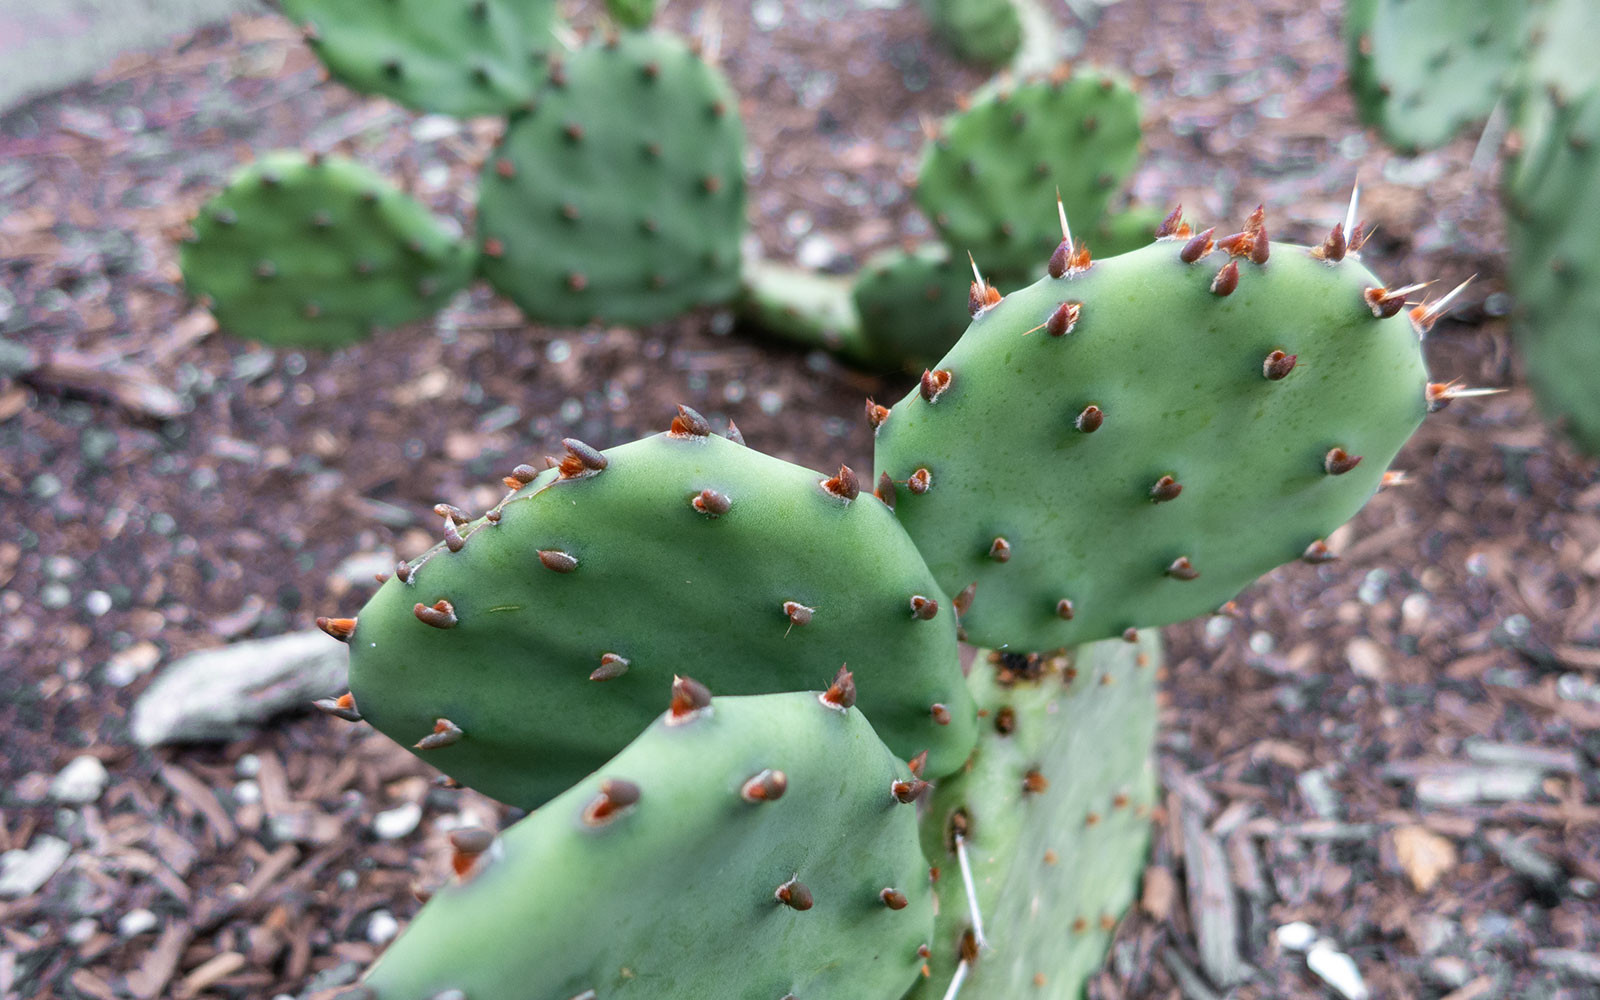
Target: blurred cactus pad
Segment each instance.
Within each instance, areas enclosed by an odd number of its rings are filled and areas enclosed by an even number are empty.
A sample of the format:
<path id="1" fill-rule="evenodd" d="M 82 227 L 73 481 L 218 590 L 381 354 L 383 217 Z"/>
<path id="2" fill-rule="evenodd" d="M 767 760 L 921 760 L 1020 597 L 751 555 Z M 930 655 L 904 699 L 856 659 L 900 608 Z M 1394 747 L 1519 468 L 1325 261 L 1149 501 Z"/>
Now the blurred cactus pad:
<path id="1" fill-rule="evenodd" d="M 241 170 L 223 193 L 212 199 L 193 223 L 194 235 L 181 249 L 181 266 L 192 293 L 209 297 L 220 325 L 238 334 L 270 344 L 334 347 L 365 338 L 375 330 L 412 321 L 434 313 L 471 280 L 476 252 L 443 222 L 368 167 L 343 158 L 277 152 Z"/>

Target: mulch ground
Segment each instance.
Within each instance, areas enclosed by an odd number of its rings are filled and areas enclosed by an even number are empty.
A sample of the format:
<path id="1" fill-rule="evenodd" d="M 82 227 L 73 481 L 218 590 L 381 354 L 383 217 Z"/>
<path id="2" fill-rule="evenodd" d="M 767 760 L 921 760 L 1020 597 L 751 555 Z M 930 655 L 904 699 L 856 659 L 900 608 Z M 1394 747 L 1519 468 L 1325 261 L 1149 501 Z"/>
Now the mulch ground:
<path id="1" fill-rule="evenodd" d="M 573 436 L 605 446 L 663 427 L 677 401 L 738 424 L 752 445 L 817 468 L 871 465 L 861 397 L 897 398 L 907 383 L 745 337 L 714 313 L 643 329 L 536 329 L 480 288 L 432 323 L 326 356 L 264 350 L 225 336 L 184 298 L 173 251 L 189 217 L 241 159 L 280 146 L 346 151 L 384 170 L 447 215 L 468 219 L 472 178 L 498 126 L 420 117 L 327 83 L 287 23 L 249 18 L 109 69 L 95 84 L 33 102 L 0 120 L 0 505 L 0 733 L 0 852 L 61 838 L 71 855 L 42 890 L 0 903 L 0 996 L 106 998 L 307 996 L 351 980 L 418 906 L 412 891 L 443 872 L 446 830 L 464 814 L 502 823 L 505 810 L 470 793 L 437 788 L 423 766 L 366 728 L 295 714 L 228 745 L 136 752 L 125 717 L 154 662 L 236 638 L 306 627 L 317 613 L 353 612 L 370 586 L 333 573 L 351 555 L 412 555 L 433 541 L 433 503 L 488 506 L 503 472 Z M 1166 798 L 1141 906 L 1124 920 L 1097 998 L 1215 997 L 1301 997 L 1337 996 L 1284 941 L 1301 921 L 1357 967 L 1374 997 L 1600 997 L 1600 475 L 1540 422 L 1510 352 L 1493 169 L 1474 169 L 1471 139 L 1418 159 L 1395 158 L 1358 125 L 1345 89 L 1336 4 L 1123 1 L 1089 31 L 1086 54 L 1135 76 L 1146 103 L 1148 156 L 1134 186 L 1138 197 L 1225 225 L 1265 202 L 1274 237 L 1314 242 L 1342 213 L 1353 179 L 1376 231 L 1365 261 L 1391 281 L 1479 279 L 1426 345 L 1435 375 L 1510 390 L 1434 416 L 1399 457 L 1409 481 L 1382 493 L 1335 541 L 1340 561 L 1283 568 L 1239 597 L 1236 615 L 1169 628 L 1161 751 Z M 721 5 L 722 61 L 742 96 L 751 139 L 752 216 L 766 253 L 856 260 L 923 228 L 906 195 L 922 125 L 983 79 L 933 47 L 915 9 L 830 3 Z M 49 802 L 50 779 L 83 753 L 101 759 L 112 779 L 96 803 L 70 807 Z M 377 837 L 374 816 L 417 805 L 421 821 L 397 840 Z"/>

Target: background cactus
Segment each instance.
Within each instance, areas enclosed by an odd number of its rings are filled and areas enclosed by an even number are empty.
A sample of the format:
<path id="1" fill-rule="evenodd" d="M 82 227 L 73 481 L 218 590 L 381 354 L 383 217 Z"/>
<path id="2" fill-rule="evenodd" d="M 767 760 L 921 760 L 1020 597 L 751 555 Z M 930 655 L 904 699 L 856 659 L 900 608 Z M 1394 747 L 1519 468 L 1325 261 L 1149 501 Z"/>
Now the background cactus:
<path id="1" fill-rule="evenodd" d="M 1534 7 L 1538 18 L 1516 92 L 1515 139 L 1503 174 L 1502 195 L 1507 214 L 1508 276 L 1517 301 L 1513 324 L 1527 373 L 1545 412 L 1564 427 L 1581 449 L 1600 455 L 1600 342 L 1595 319 L 1600 313 L 1600 244 L 1592 221 L 1600 215 L 1600 75 L 1589 44 L 1600 35 L 1600 8 L 1577 0 L 1549 0 Z"/>
<path id="2" fill-rule="evenodd" d="M 456 115 L 504 114 L 532 100 L 546 71 L 556 5 L 548 0 L 353 0 L 283 0 L 284 13 L 303 25 L 308 41 L 331 71 L 355 89 L 381 94 L 418 109 Z"/>
<path id="3" fill-rule="evenodd" d="M 916 185 L 916 201 L 960 259 L 970 253 L 987 272 L 1001 278 L 1035 275 L 1060 238 L 1054 217 L 1037 209 L 1059 195 L 1069 217 L 1081 226 L 1097 227 L 1137 162 L 1141 134 L 1138 97 L 1126 83 L 1102 71 L 1083 70 L 1067 75 L 1060 73 L 1013 86 L 1001 80 L 974 98 L 970 107 L 948 118 L 925 147 Z M 1126 248 L 1095 247 L 1104 256 Z"/>
<path id="4" fill-rule="evenodd" d="M 1324 558 L 1321 540 L 1361 508 L 1426 412 L 1426 377 L 1416 331 L 1402 310 L 1405 294 L 1390 292 L 1350 254 L 1338 229 L 1323 248 L 1270 244 L 1258 218 L 1243 231 L 1216 244 L 1209 231 L 1088 265 L 1083 259 L 984 308 L 955 348 L 892 410 L 877 431 L 877 475 L 896 482 L 928 473 L 932 488 L 901 495 L 896 512 L 947 592 L 965 594 L 962 623 L 972 641 L 1018 650 L 1046 649 L 1118 635 L 1129 627 L 1173 623 L 1215 609 L 1266 570 L 1297 557 Z"/>
<path id="5" fill-rule="evenodd" d="M 361 611 L 355 623 L 332 626 L 351 640 L 351 684 L 362 716 L 445 772 L 504 801 L 531 808 L 564 790 L 620 750 L 658 712 L 661 691 L 675 673 L 689 672 L 716 690 L 743 695 L 821 686 L 845 663 L 859 678 L 864 710 L 884 740 L 903 758 L 928 750 L 931 775 L 959 768 L 974 740 L 973 710 L 957 664 L 953 610 L 889 510 L 866 490 L 857 493 L 847 469 L 830 478 L 708 434 L 703 418 L 686 410 L 666 433 L 598 453 L 576 442 L 557 468 L 514 473 L 511 493 L 484 517 L 473 519 L 446 507 L 446 541 L 402 568 Z"/>
<path id="6" fill-rule="evenodd" d="M 1431 148 L 1447 142 L 1467 126 L 1487 117 L 1497 101 L 1522 48 L 1527 0 L 1490 0 L 1466 5 L 1445 0 L 1353 0 L 1346 7 L 1346 31 L 1351 83 L 1363 120 L 1380 128 L 1386 140 L 1404 150 Z"/>
<path id="7" fill-rule="evenodd" d="M 672 708 L 605 766 L 496 839 L 456 835 L 459 882 L 442 888 L 372 969 L 360 994 L 380 1000 L 436 1000 L 441 996 L 617 998 L 899 997 L 917 977 L 933 922 L 933 897 L 917 836 L 916 809 L 895 799 L 890 786 L 912 779 L 907 767 L 886 749 L 862 714 L 830 693 L 803 692 L 739 698 L 685 692 L 691 681 L 676 688 Z"/>
<path id="8" fill-rule="evenodd" d="M 1426 0 L 1357 0 L 1346 9 L 1352 89 L 1365 118 L 1379 126 L 1388 141 L 1407 151 L 1442 145 L 1466 124 L 1483 119 L 1498 101 L 1511 126 L 1501 190 L 1507 214 L 1508 279 L 1517 298 L 1512 327 L 1532 386 L 1544 411 L 1584 450 L 1600 454 L 1600 404 L 1591 388 L 1600 374 L 1600 349 L 1593 334 L 1594 276 L 1600 275 L 1600 246 L 1583 223 L 1600 206 L 1600 174 L 1590 147 L 1597 136 L 1594 107 L 1600 100 L 1600 75 L 1588 48 L 1600 32 L 1600 9 L 1585 0 L 1498 0 L 1465 8 Z"/>
<path id="9" fill-rule="evenodd" d="M 561 61 L 537 104 L 512 120 L 505 136 L 485 164 L 480 187 L 479 226 L 484 276 L 533 319 L 572 325 L 593 321 L 644 323 L 667 318 L 693 306 L 728 300 L 739 289 L 739 242 L 744 230 L 743 132 L 734 95 L 722 75 L 671 35 L 628 33 L 590 45 Z"/>
<path id="10" fill-rule="evenodd" d="M 194 222 L 194 237 L 182 248 L 181 265 L 192 292 L 211 297 L 219 323 L 236 332 L 267 343 L 333 347 L 367 337 L 374 328 L 402 324 L 437 310 L 468 283 L 475 260 L 474 250 L 424 208 L 366 167 L 349 160 L 279 152 L 241 170 L 227 189 L 211 201 Z"/>
<path id="11" fill-rule="evenodd" d="M 923 0 L 922 7 L 940 40 L 962 59 L 984 65 L 995 66 L 1008 62 L 1016 55 L 1023 42 L 1023 26 L 1013 0 Z"/>

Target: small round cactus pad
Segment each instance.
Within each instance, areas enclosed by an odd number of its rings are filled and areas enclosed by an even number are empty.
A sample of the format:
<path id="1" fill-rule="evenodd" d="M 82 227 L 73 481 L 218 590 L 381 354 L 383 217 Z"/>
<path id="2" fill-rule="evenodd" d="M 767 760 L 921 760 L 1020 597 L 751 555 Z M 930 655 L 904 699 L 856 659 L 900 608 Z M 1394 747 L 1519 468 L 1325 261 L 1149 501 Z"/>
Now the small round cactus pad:
<path id="1" fill-rule="evenodd" d="M 378 1000 L 435 1000 L 446 996 L 488 1000 L 828 1000 L 845 997 L 900 997 L 919 974 L 933 927 L 933 891 L 918 840 L 915 805 L 901 803 L 894 790 L 916 781 L 837 690 L 712 699 L 691 680 L 675 684 L 670 711 L 597 772 L 490 842 L 472 844 L 477 858 L 456 857 L 460 880 L 439 890 L 353 993 Z"/>
<path id="2" fill-rule="evenodd" d="M 355 89 L 383 95 L 420 110 L 457 115 L 505 114 L 529 102 L 544 79 L 555 9 L 554 0 L 282 0 L 285 13 L 303 26 L 308 42 L 330 71 Z"/>
<path id="3" fill-rule="evenodd" d="M 949 117 L 924 150 L 915 198 L 960 261 L 970 253 L 986 270 L 1005 275 L 1034 273 L 1056 244 L 1056 219 L 1048 210 L 1059 195 L 1071 220 L 1092 231 L 1137 163 L 1140 132 L 1138 95 L 1117 77 L 1088 70 L 1011 84 L 994 85 L 975 97 L 970 107 Z"/>
<path id="4" fill-rule="evenodd" d="M 227 188 L 207 203 L 194 221 L 195 237 L 181 248 L 181 268 L 191 293 L 208 295 L 220 326 L 234 334 L 274 345 L 335 347 L 365 338 L 377 328 L 398 325 L 433 314 L 471 280 L 475 254 L 470 244 L 456 237 L 424 207 L 368 168 L 347 159 L 275 152 L 240 170 Z"/>
<path id="5" fill-rule="evenodd" d="M 1081 647 L 1068 656 L 979 654 L 968 680 L 980 707 L 979 747 L 964 770 L 936 784 L 922 822 L 924 850 L 940 874 L 935 886 L 940 901 L 928 978 L 919 982 L 907 1000 L 941 1000 L 956 975 L 963 977 L 962 997 L 1081 1000 L 1087 979 L 1100 969 L 1116 923 L 1135 899 L 1149 844 L 1150 812 L 1156 794 L 1153 755 L 1157 718 L 1156 694 L 1160 639 L 1151 631 L 1132 643 L 1117 639 Z M 957 839 L 970 871 L 977 907 L 968 896 Z"/>
<path id="6" fill-rule="evenodd" d="M 671 431 L 601 452 L 571 440 L 567 456 L 541 474 L 523 466 L 508 481 L 516 489 L 481 519 L 444 506 L 446 540 L 388 580 L 350 626 L 352 693 L 363 717 L 446 773 L 503 801 L 534 808 L 612 757 L 658 713 L 661 692 L 675 673 L 691 673 L 719 692 L 753 694 L 811 689 L 826 684 L 845 663 L 858 679 L 861 708 L 893 751 L 906 758 L 928 750 L 930 771 L 944 773 L 960 767 L 975 738 L 973 708 L 958 665 L 953 609 L 892 513 L 845 469 L 830 478 L 708 433 L 705 419 L 685 408 Z"/>
<path id="7" fill-rule="evenodd" d="M 743 130 L 735 96 L 722 74 L 670 35 L 627 32 L 590 45 L 551 67 L 551 80 L 534 107 L 514 117 L 503 140 L 486 162 L 481 181 L 479 220 L 484 276 L 534 320 L 572 326 L 593 320 L 639 324 L 665 319 L 694 306 L 730 300 L 739 290 L 739 244 L 744 228 Z"/>
<path id="8" fill-rule="evenodd" d="M 972 296 L 978 312 L 968 333 L 912 393 L 877 421 L 877 471 L 899 495 L 896 513 L 946 590 L 957 595 L 965 631 L 976 642 L 1016 651 L 1055 649 L 1189 618 L 1215 609 L 1264 572 L 1297 557 L 1326 558 L 1324 539 L 1372 496 L 1390 462 L 1427 412 L 1427 383 L 1417 330 L 1403 309 L 1405 294 L 1388 291 L 1351 253 L 1341 226 L 1318 248 L 1268 243 L 1259 213 L 1240 233 L 1213 241 L 1211 232 L 1169 236 L 1142 250 L 1091 263 L 1087 253 L 1057 253 L 1050 276 L 1009 295 Z"/>

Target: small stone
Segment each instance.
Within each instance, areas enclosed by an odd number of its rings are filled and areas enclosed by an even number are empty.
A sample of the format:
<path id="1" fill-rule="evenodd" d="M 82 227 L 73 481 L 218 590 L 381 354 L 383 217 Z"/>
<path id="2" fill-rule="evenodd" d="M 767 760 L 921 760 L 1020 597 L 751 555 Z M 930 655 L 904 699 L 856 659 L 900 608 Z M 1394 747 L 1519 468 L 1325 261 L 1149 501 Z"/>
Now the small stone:
<path id="1" fill-rule="evenodd" d="M 1279 927 L 1274 934 L 1278 946 L 1286 951 L 1305 952 L 1316 942 L 1318 936 L 1316 930 L 1309 924 L 1302 922 L 1294 922 Z"/>
<path id="2" fill-rule="evenodd" d="M 115 687 L 124 687 L 153 669 L 162 656 L 159 647 L 154 643 L 147 640 L 138 642 L 112 655 L 104 666 L 104 680 Z"/>
<path id="3" fill-rule="evenodd" d="M 373 817 L 372 828 L 375 835 L 384 840 L 394 840 L 403 838 L 411 834 L 419 825 L 423 812 L 421 805 L 415 802 L 408 802 L 397 807 L 380 812 Z"/>
<path id="4" fill-rule="evenodd" d="M 57 774 L 51 785 L 50 791 L 51 797 L 60 802 L 82 805 L 94 802 L 99 799 L 109 779 L 109 774 L 101 761 L 92 755 L 82 755 L 74 759 Z"/>
<path id="5" fill-rule="evenodd" d="M 1353 960 L 1327 940 L 1319 940 L 1307 951 L 1306 958 L 1308 968 L 1347 1000 L 1369 1000 L 1370 992 Z"/>
<path id="6" fill-rule="evenodd" d="M 66 930 L 64 936 L 69 943 L 80 946 L 88 942 L 94 935 L 98 929 L 98 922 L 92 918 L 85 917 L 71 923 Z"/>
<path id="7" fill-rule="evenodd" d="M 41 835 L 36 838 L 30 848 L 9 850 L 0 855 L 0 898 L 17 898 L 31 895 L 46 883 L 62 866 L 70 854 L 70 847 L 66 841 L 49 835 Z"/>
<path id="8" fill-rule="evenodd" d="M 1366 637 L 1357 637 L 1350 640 L 1346 648 L 1346 659 L 1352 671 L 1357 675 L 1366 679 L 1377 681 L 1385 681 L 1387 674 L 1387 658 L 1383 647 L 1375 641 Z"/>
<path id="9" fill-rule="evenodd" d="M 113 601 L 110 595 L 104 591 L 94 590 L 87 595 L 84 602 L 85 608 L 91 616 L 100 617 L 109 612 L 113 606 Z"/>
<path id="10" fill-rule="evenodd" d="M 235 774 L 242 778 L 253 778 L 259 775 L 261 768 L 261 761 L 258 755 L 251 753 L 247 753 L 240 756 L 235 764 Z"/>
<path id="11" fill-rule="evenodd" d="M 149 909 L 137 908 L 127 912 L 118 920 L 117 929 L 119 936 L 126 938 L 131 938 L 155 930 L 159 923 L 157 916 Z"/>
<path id="12" fill-rule="evenodd" d="M 251 780 L 242 780 L 235 784 L 233 791 L 233 797 L 236 803 L 243 805 L 260 802 L 262 795 L 259 784 Z"/>
<path id="13" fill-rule="evenodd" d="M 396 936 L 400 927 L 398 920 L 386 909 L 376 910 L 369 916 L 366 927 L 366 937 L 371 944 L 380 946 L 386 944 Z"/>

